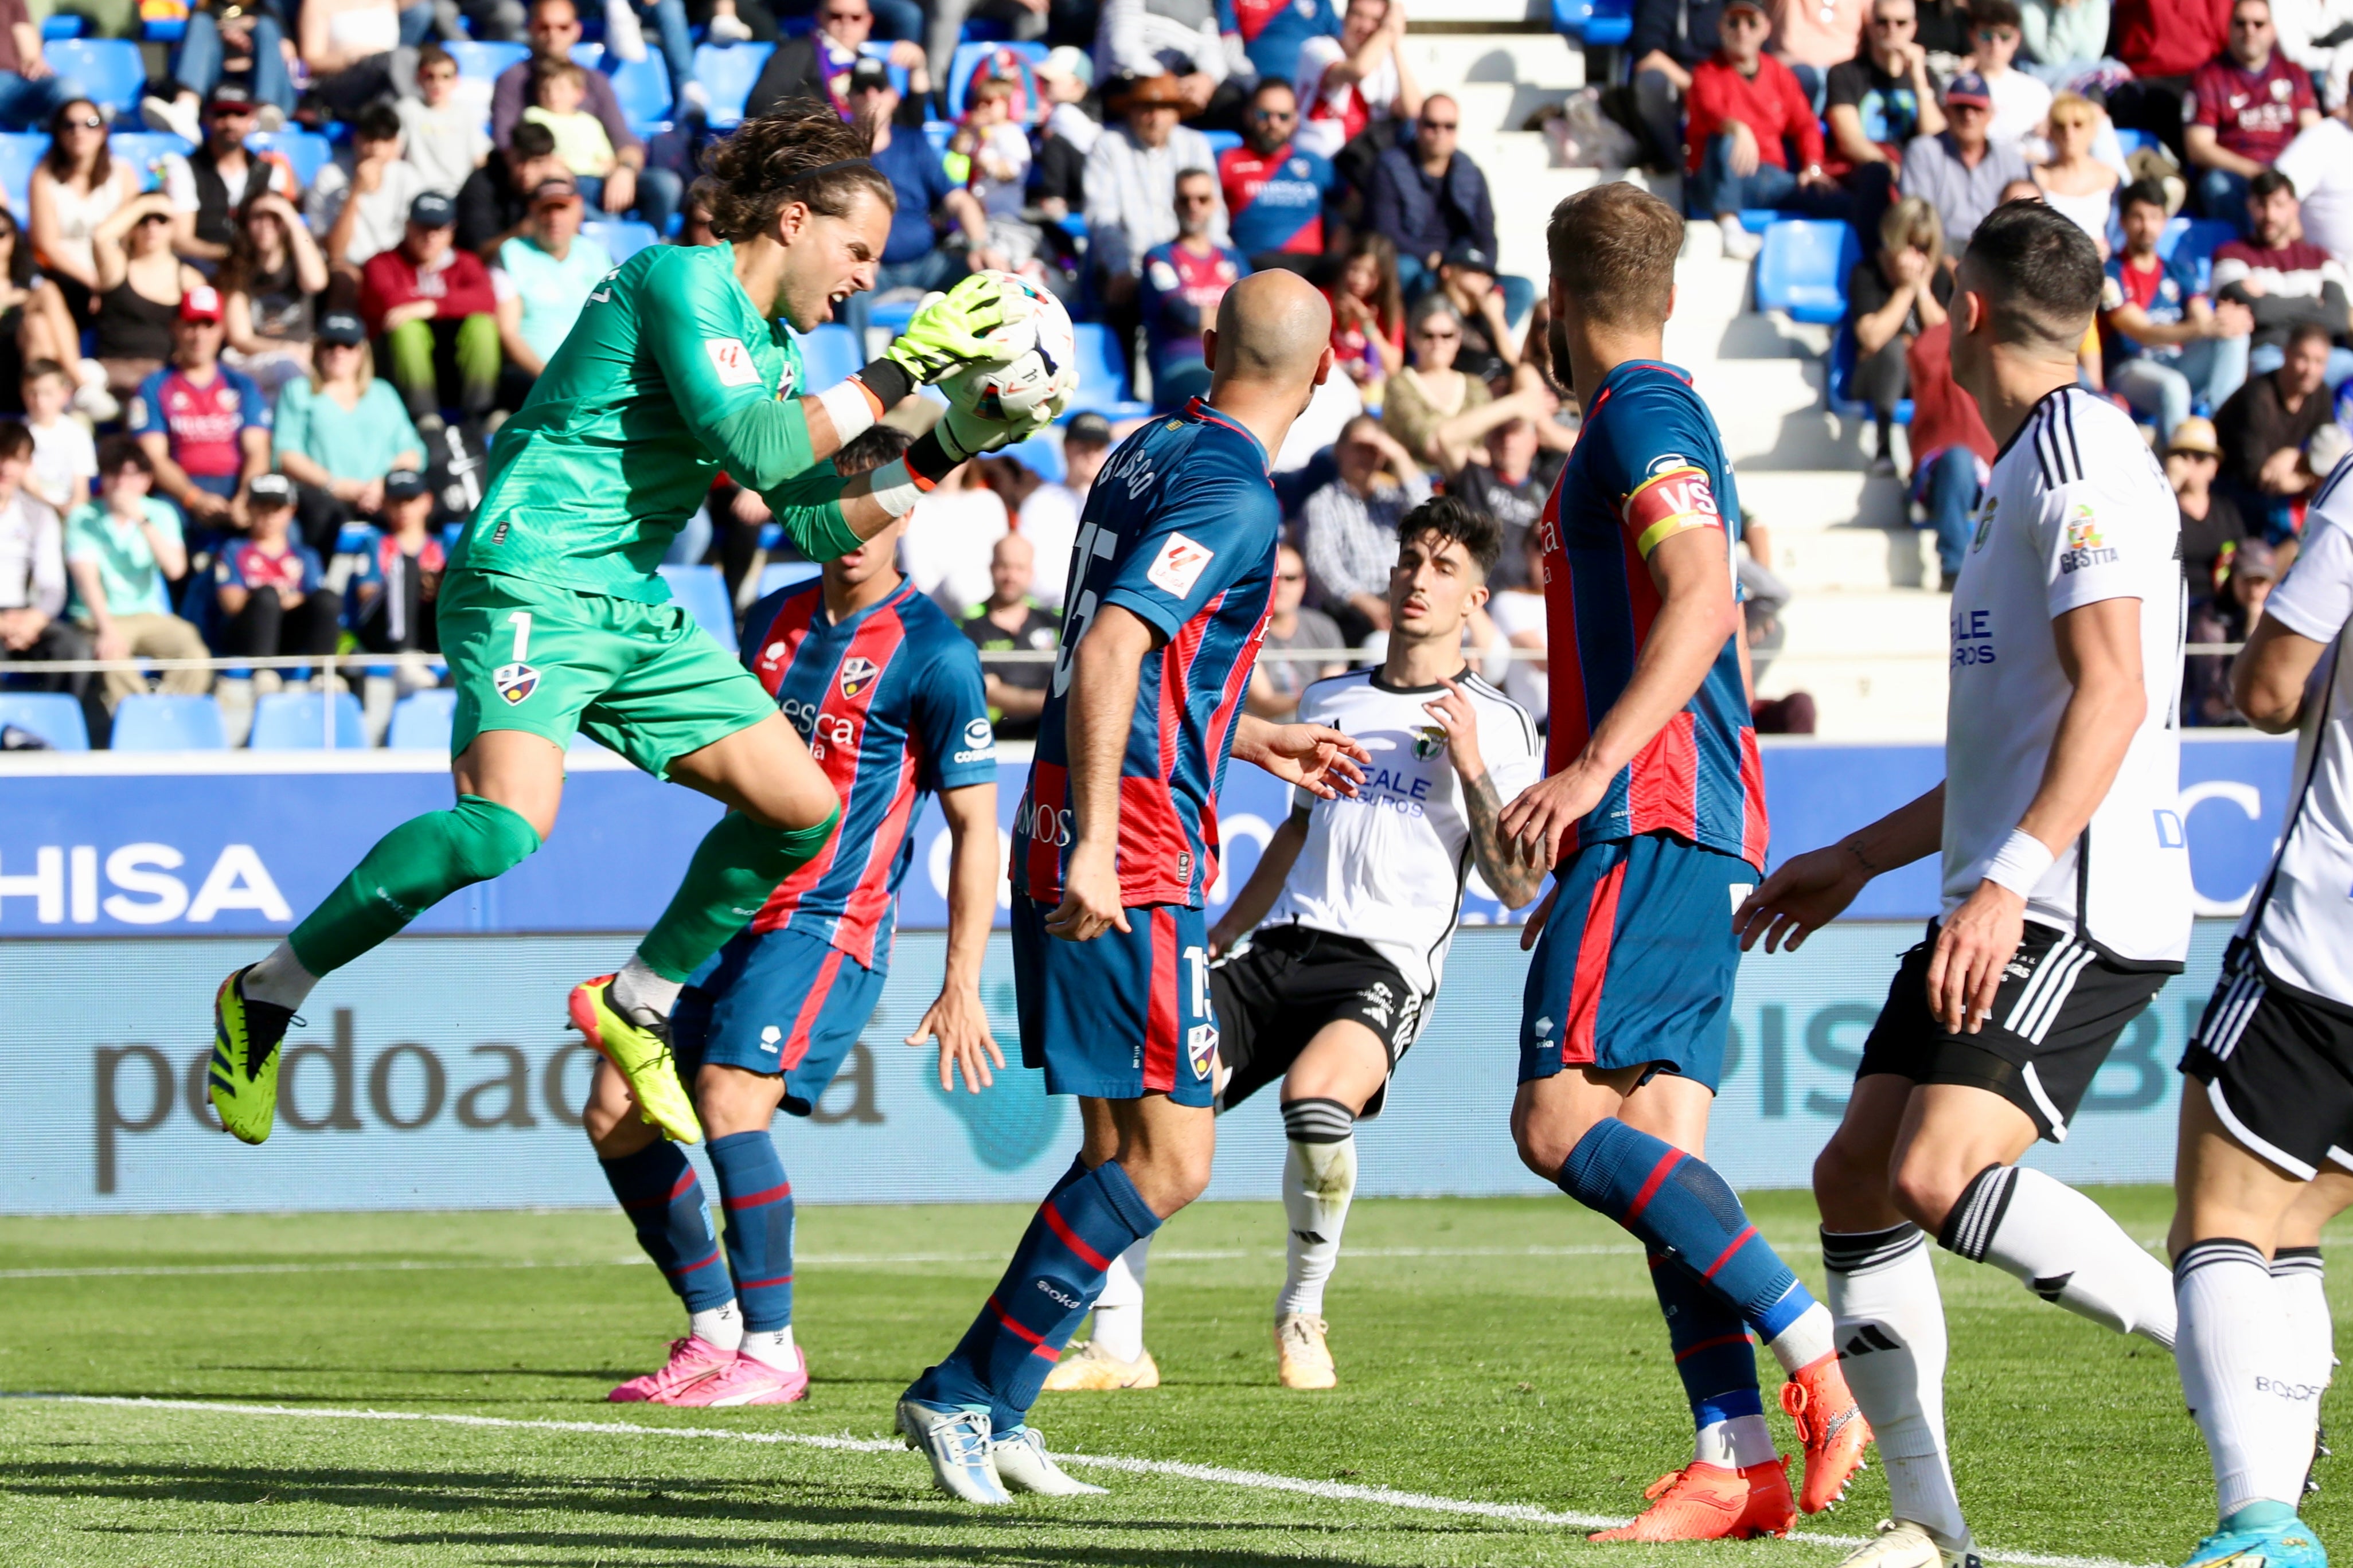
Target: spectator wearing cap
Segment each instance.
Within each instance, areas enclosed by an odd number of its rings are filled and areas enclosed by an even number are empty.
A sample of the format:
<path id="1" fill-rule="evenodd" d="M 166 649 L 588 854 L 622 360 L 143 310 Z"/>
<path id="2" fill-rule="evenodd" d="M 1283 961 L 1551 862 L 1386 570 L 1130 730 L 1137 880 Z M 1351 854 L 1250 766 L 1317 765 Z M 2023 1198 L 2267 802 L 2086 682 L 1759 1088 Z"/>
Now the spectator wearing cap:
<path id="1" fill-rule="evenodd" d="M 286 381 L 307 373 L 312 362 L 316 300 L 329 285 L 329 269 L 322 253 L 291 203 L 266 189 L 254 195 L 242 208 L 227 258 L 217 276 L 225 304 L 226 356 L 273 395 Z"/>
<path id="2" fill-rule="evenodd" d="M 43 125 L 60 107 L 81 95 L 83 89 L 76 80 L 58 74 L 44 57 L 41 26 L 31 17 L 26 0 L 0 0 L 0 128 L 16 132 L 30 131 Z"/>
<path id="3" fill-rule="evenodd" d="M 1522 358 L 1520 347 L 1510 330 L 1493 255 L 1466 242 L 1448 250 L 1440 268 L 1440 292 L 1456 315 L 1464 335 L 1456 357 L 1457 367 L 1495 387 L 1516 374 Z"/>
<path id="4" fill-rule="evenodd" d="M 1844 216 L 1846 201 L 1836 183 L 1823 170 L 1824 146 L 1810 95 L 1788 68 L 1764 49 L 1770 23 L 1761 0 L 1725 0 L 1719 22 L 1720 47 L 1693 71 L 1685 167 L 1692 183 L 1688 204 L 1692 216 L 1716 220 L 1726 257 L 1745 261 L 1756 256 L 1762 241 L 1741 226 L 1739 213 L 1746 207 L 1787 207 L 1822 216 Z"/>
<path id="5" fill-rule="evenodd" d="M 168 196 L 153 191 L 131 200 L 100 224 L 93 236 L 98 283 L 94 316 L 97 354 L 111 386 L 119 395 L 137 386 L 171 357 L 174 315 L 188 290 L 204 282 L 203 276 L 174 255 L 172 247 L 173 213 Z"/>
<path id="6" fill-rule="evenodd" d="M 384 342 L 390 379 L 419 423 L 446 406 L 458 406 L 470 417 L 484 415 L 494 405 L 501 361 L 495 291 L 480 258 L 455 247 L 455 205 L 439 193 L 427 192 L 416 198 L 400 245 L 372 258 L 362 273 L 361 312 L 374 335 Z"/>
<path id="7" fill-rule="evenodd" d="M 1990 142 L 1989 135 L 1993 100 L 1981 76 L 1966 71 L 1947 83 L 1944 101 L 1946 131 L 1915 137 L 1905 149 L 1899 185 L 1901 195 L 1924 197 L 1936 208 L 1949 258 L 1956 262 L 1979 222 L 1999 204 L 2000 191 L 2012 181 L 2031 181 L 2022 153 L 2015 145 Z"/>
<path id="8" fill-rule="evenodd" d="M 987 247 L 987 220 L 979 200 L 948 176 L 941 157 L 922 132 L 921 106 L 904 106 L 882 61 L 862 57 L 849 74 L 852 107 L 874 127 L 871 160 L 891 181 L 897 197 L 891 226 L 871 291 L 853 294 L 842 308 L 842 319 L 862 340 L 873 300 L 895 289 L 927 290 L 946 288 L 969 268 L 968 257 Z M 951 228 L 961 234 L 966 249 L 952 252 L 942 242 Z"/>
<path id="9" fill-rule="evenodd" d="M 248 498 L 248 531 L 222 544 L 213 567 L 215 601 L 224 620 L 218 636 L 224 654 L 259 658 L 335 652 L 341 629 L 342 605 L 338 593 L 328 582 L 319 553 L 291 533 L 296 509 L 294 485 L 281 473 L 263 473 L 253 480 Z"/>
<path id="10" fill-rule="evenodd" d="M 2247 198 L 2251 181 L 2276 161 L 2300 131 L 2321 118 L 2309 73 L 2277 48 L 2270 0 L 2233 0 L 2224 49 L 2199 68 L 2191 78 L 2192 115 L 2182 134 L 2195 188 L 2207 215 L 2236 224 L 2242 235 L 2249 232 Z"/>
<path id="11" fill-rule="evenodd" d="M 534 191 L 533 217 L 528 230 L 501 246 L 496 275 L 500 339 L 510 392 L 516 405 L 565 338 L 594 289 L 615 264 L 603 246 L 580 235 L 585 203 L 570 181 L 550 180 Z"/>
<path id="12" fill-rule="evenodd" d="M 374 356 L 362 320 L 349 311 L 331 311 L 321 320 L 314 365 L 309 376 L 287 383 L 280 393 L 274 429 L 274 456 L 278 468 L 299 484 L 298 503 L 304 536 L 317 550 L 331 550 L 343 525 L 381 510 L 390 473 L 423 467 L 424 447 L 399 394 L 374 374 Z"/>
<path id="13" fill-rule="evenodd" d="M 1722 0 L 1636 0 L 1627 47 L 1636 111 L 1644 130 L 1650 167 L 1664 170 L 1682 167 L 1683 100 L 1692 85 L 1692 71 L 1716 48 Z"/>
<path id="14" fill-rule="evenodd" d="M 1103 415 L 1090 412 L 1079 415 L 1063 428 L 1063 479 L 1040 484 L 1021 500 L 1016 527 L 1032 544 L 1035 553 L 1031 595 L 1045 608 L 1059 613 L 1064 606 L 1064 593 L 1082 513 L 1092 486 L 1107 459 L 1113 443 L 1112 426 Z"/>
<path id="15" fill-rule="evenodd" d="M 326 235 L 325 250 L 331 264 L 339 270 L 356 271 L 375 257 L 400 244 L 406 217 L 417 197 L 428 189 L 425 173 L 402 156 L 405 142 L 398 115 L 389 104 L 373 104 L 358 116 L 350 147 L 320 170 L 307 200 L 308 216 L 314 232 Z"/>
<path id="16" fill-rule="evenodd" d="M 438 593 L 448 564 L 444 547 L 429 528 L 435 502 L 423 474 L 412 468 L 395 468 L 383 479 L 382 526 L 364 526 L 346 534 L 331 569 L 331 580 L 340 584 L 347 626 L 364 648 L 375 653 L 438 651 L 436 617 Z"/>
<path id="17" fill-rule="evenodd" d="M 1085 203 L 1084 174 L 1087 157 L 1103 133 L 1103 127 L 1084 107 L 1092 91 L 1093 66 L 1086 52 L 1069 45 L 1055 47 L 1034 73 L 1048 110 L 1035 139 L 1029 189 L 1043 216 L 1060 226 L 1074 212 L 1083 212 Z"/>
<path id="18" fill-rule="evenodd" d="M 476 103 L 459 93 L 458 63 L 440 45 L 429 43 L 419 48 L 416 70 L 417 96 L 402 98 L 395 107 L 402 125 L 405 156 L 424 176 L 425 187 L 455 197 L 470 175 L 484 164 L 493 148 Z"/>
<path id="19" fill-rule="evenodd" d="M 506 241 L 528 230 L 532 218 L 532 193 L 550 180 L 571 178 L 555 153 L 553 133 L 543 125 L 526 123 L 517 126 L 514 137 L 461 184 L 456 199 L 458 245 L 492 263 Z"/>
<path id="20" fill-rule="evenodd" d="M 222 5 L 191 5 L 180 46 L 173 62 L 173 79 L 162 92 L 142 98 L 139 108 L 148 128 L 177 134 L 192 143 L 204 141 L 201 110 L 224 85 L 226 77 L 243 77 L 248 85 L 242 89 L 257 109 L 265 106 L 280 122 L 296 108 L 297 97 L 284 51 L 285 29 L 268 4 Z"/>
<path id="21" fill-rule="evenodd" d="M 2334 423 L 2325 377 L 2332 349 L 2330 337 L 2324 328 L 2307 322 L 2293 330 L 2278 368 L 2254 375 L 2218 410 L 2214 419 L 2221 451 L 2221 485 L 2253 531 L 2276 543 L 2293 538 L 2300 526 L 2304 500 L 2327 469 L 2314 468 L 2306 448 L 2322 428 Z"/>
<path id="22" fill-rule="evenodd" d="M 22 423 L 0 421 L 0 672 L 9 660 L 68 660 L 91 658 L 91 643 L 87 635 L 64 618 L 70 586 L 64 550 L 64 527 L 58 511 L 31 492 L 25 483 L 35 457 L 34 437 Z M 105 710 L 96 700 L 97 684 L 89 673 L 16 677 L 35 689 L 72 694 L 84 704 L 85 718 L 96 732 L 103 731 Z"/>
<path id="23" fill-rule="evenodd" d="M 66 559 L 75 591 L 71 616 L 91 639 L 96 657 L 104 659 L 150 658 L 200 660 L 209 654 L 195 626 L 171 613 L 170 584 L 188 573 L 188 557 L 178 512 L 150 494 L 154 467 L 137 439 L 114 436 L 98 447 L 100 499 L 77 508 L 66 522 Z M 149 689 L 142 673 L 119 668 L 104 674 L 105 698 L 110 710 L 121 697 Z M 165 693 L 192 694 L 207 690 L 211 677 L 201 668 L 164 671 L 159 684 Z"/>
<path id="24" fill-rule="evenodd" d="M 2283 572 L 2274 548 L 2259 539 L 2240 542 L 2219 563 L 2215 593 L 2190 610 L 2184 638 L 2189 645 L 2242 644 L 2261 616 L 2267 595 Z M 2238 713 L 2231 699 L 2231 671 L 2236 656 L 2194 655 L 2184 659 L 2182 721 L 2190 727 L 2242 726 L 2247 721 Z"/>
<path id="25" fill-rule="evenodd" d="M 829 103 L 847 122 L 858 113 L 850 97 L 850 76 L 875 28 L 876 14 L 868 0 L 818 0 L 814 30 L 779 42 L 747 98 L 744 112 L 747 119 L 765 113 L 789 99 L 810 99 Z M 923 47 L 901 33 L 885 58 L 885 62 L 908 72 L 910 94 L 920 101 L 930 94 L 931 84 Z"/>
<path id="26" fill-rule="evenodd" d="M 252 479 L 269 468 L 270 410 L 258 384 L 242 372 L 219 362 L 224 340 L 223 304 L 217 290 L 207 284 L 190 288 L 181 301 L 171 330 L 172 361 L 142 383 L 128 407 L 126 426 L 152 463 L 157 488 L 185 514 L 194 536 L 205 542 L 246 525 L 246 492 Z"/>
<path id="27" fill-rule="evenodd" d="M 1920 41 L 1916 0 L 1873 0 L 1862 44 L 1852 58 L 1831 68 L 1826 81 L 1826 116 L 1832 168 L 1900 164 L 1904 148 L 1917 135 L 1938 133 L 1946 127 L 1925 47 Z M 2079 7 L 2093 0 L 2076 0 Z"/>
<path id="28" fill-rule="evenodd" d="M 649 167 L 645 144 L 631 130 L 619 107 L 610 79 L 601 71 L 589 71 L 584 82 L 583 108 L 601 124 L 617 162 L 599 193 L 598 206 L 610 215 L 631 214 L 664 233 L 683 193 L 683 182 L 670 169 Z M 523 121 L 534 59 L 566 59 L 582 37 L 577 13 L 571 0 L 535 0 L 530 14 L 529 35 L 534 58 L 508 68 L 495 81 L 492 101 L 491 135 L 500 147 L 508 144 Z M 681 99 L 691 104 L 703 90 L 691 79 L 691 49 L 679 87 Z M 682 67 L 665 48 L 675 78 Z M 682 8 L 679 16 L 679 39 L 685 37 Z"/>
<path id="29" fill-rule="evenodd" d="M 1218 175 L 1234 246 L 1249 258 L 1253 268 L 1281 268 L 1308 274 L 1319 270 L 1324 247 L 1324 209 L 1333 195 L 1337 177 L 1328 159 L 1296 144 L 1297 100 L 1288 79 L 1262 79 L 1251 96 L 1245 119 L 1244 142 L 1219 154 Z"/>
<path id="30" fill-rule="evenodd" d="M 1492 258 L 1497 253 L 1493 201 L 1483 172 L 1458 148 L 1461 110 L 1452 96 L 1433 92 L 1422 100 L 1410 142 L 1382 151 L 1370 176 L 1365 212 L 1365 226 L 1388 237 L 1397 249 L 1399 279 L 1409 297 L 1435 288 L 1445 254 L 1460 247 L 1473 247 Z M 1534 285 L 1523 277 L 1499 276 L 1507 320 L 1524 321 L 1534 299 Z"/>
<path id="31" fill-rule="evenodd" d="M 2125 247 L 2107 262 L 2100 310 L 2105 378 L 2108 390 L 2158 420 L 2160 440 L 2168 440 L 2189 415 L 2193 401 L 2220 406 L 2246 379 L 2253 316 L 2244 304 L 2225 299 L 2217 305 L 2200 286 L 2189 257 L 2179 252 L 2168 261 L 2157 249 L 2168 220 L 2164 189 L 2157 181 L 2142 181 L 2126 188 L 2120 204 Z"/>
<path id="32" fill-rule="evenodd" d="M 298 201 L 302 193 L 290 165 L 281 158 L 262 157 L 248 151 L 244 142 L 257 126 L 254 99 L 241 87 L 227 83 L 215 89 L 206 107 L 202 142 L 190 156 L 167 163 L 165 188 L 174 208 L 174 247 L 184 257 L 215 264 L 227 259 L 237 234 L 231 217 L 256 196 L 266 193 Z"/>
<path id="33" fill-rule="evenodd" d="M 1179 174 L 1174 197 L 1179 229 L 1177 237 L 1145 253 L 1138 296 L 1147 341 L 1155 411 L 1171 413 L 1208 390 L 1209 371 L 1202 357 L 1203 333 L 1215 326 L 1219 301 L 1232 284 L 1250 272 L 1250 265 L 1237 248 L 1214 241 L 1208 230 L 1219 199 L 1216 177 L 1206 169 L 1191 169 Z"/>
<path id="34" fill-rule="evenodd" d="M 2249 374 L 2262 374 L 2280 365 L 2289 332 L 2306 326 L 2316 327 L 2333 342 L 2346 335 L 2348 324 L 2348 277 L 2343 263 L 2303 238 L 2295 185 L 2275 168 L 2260 171 L 2249 183 L 2246 210 L 2250 237 L 2224 242 L 2213 254 L 2211 277 L 2213 297 L 2246 307 L 2253 318 L 2253 330 L 2248 361 Z M 2338 345 L 2330 353 L 2327 378 L 2332 387 L 2353 375 L 2353 354 Z"/>
<path id="35" fill-rule="evenodd" d="M 2213 595 L 2218 567 L 2247 535 L 2246 521 L 2233 501 L 2216 487 L 2222 453 L 2212 421 L 2195 415 L 2179 422 L 2164 446 L 2163 467 L 2176 498 L 2179 519 L 2181 554 L 2186 592 L 2193 605 Z"/>
<path id="36" fill-rule="evenodd" d="M 962 617 L 958 624 L 967 640 L 983 655 L 1012 651 L 1051 652 L 1057 646 L 1060 619 L 1043 609 L 1031 595 L 1037 552 L 1029 539 L 1017 531 L 997 539 L 992 548 L 989 565 L 990 595 Z M 999 740 L 1034 740 L 1051 679 L 1050 663 L 984 662 L 984 680 L 990 719 Z"/>
<path id="37" fill-rule="evenodd" d="M 1176 237 L 1175 187 L 1180 172 L 1214 167 L 1215 159 L 1200 132 L 1177 123 L 1185 98 L 1175 78 L 1164 75 L 1134 83 L 1125 90 L 1122 124 L 1107 127 L 1088 155 L 1084 178 L 1091 264 L 1097 269 L 1104 299 L 1124 312 L 1132 311 L 1144 257 L 1149 250 Z M 1210 236 L 1219 245 L 1229 243 L 1222 195 L 1211 216 Z"/>

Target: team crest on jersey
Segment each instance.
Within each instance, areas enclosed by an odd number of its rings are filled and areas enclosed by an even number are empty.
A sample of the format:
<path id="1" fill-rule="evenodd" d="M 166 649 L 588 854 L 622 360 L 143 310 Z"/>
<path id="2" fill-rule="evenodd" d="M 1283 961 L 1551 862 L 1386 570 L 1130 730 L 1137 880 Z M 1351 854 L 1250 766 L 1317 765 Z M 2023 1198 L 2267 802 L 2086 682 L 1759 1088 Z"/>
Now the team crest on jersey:
<path id="1" fill-rule="evenodd" d="M 1193 1075 L 1197 1079 L 1207 1079 L 1218 1047 L 1219 1037 L 1217 1026 L 1213 1023 L 1192 1026 L 1187 1034 L 1187 1055 Z"/>
<path id="2" fill-rule="evenodd" d="M 519 705 L 532 696 L 540 681 L 540 673 L 535 668 L 521 661 L 501 666 L 493 674 L 493 686 L 499 696 L 511 706 Z"/>
<path id="3" fill-rule="evenodd" d="M 1989 494 L 1980 510 L 1970 547 L 1972 554 L 1981 550 L 1989 540 L 1993 527 L 1999 497 Z"/>
<path id="4" fill-rule="evenodd" d="M 839 687 L 843 699 L 855 698 L 871 683 L 878 672 L 878 668 L 872 660 L 861 656 L 854 656 L 844 660 L 839 669 Z"/>
<path id="5" fill-rule="evenodd" d="M 2063 574 L 2071 574 L 2077 571 L 2116 561 L 2119 554 L 2115 548 L 2105 546 L 2089 505 L 2078 503 L 2067 524 L 2066 545 L 2060 561 Z"/>
<path id="6" fill-rule="evenodd" d="M 1416 759 L 1426 761 L 1439 754 L 1447 746 L 1447 735 L 1445 731 L 1436 726 L 1426 726 L 1418 731 L 1412 748 Z"/>

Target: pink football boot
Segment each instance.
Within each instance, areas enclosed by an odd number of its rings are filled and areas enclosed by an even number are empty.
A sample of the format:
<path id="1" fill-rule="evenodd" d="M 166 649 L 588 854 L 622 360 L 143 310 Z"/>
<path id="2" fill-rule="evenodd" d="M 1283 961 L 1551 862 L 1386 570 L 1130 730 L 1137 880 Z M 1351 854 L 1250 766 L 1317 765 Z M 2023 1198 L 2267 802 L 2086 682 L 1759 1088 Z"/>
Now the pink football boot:
<path id="1" fill-rule="evenodd" d="M 670 1342 L 669 1360 L 660 1370 L 628 1380 L 609 1393 L 609 1403 L 651 1402 L 671 1403 L 676 1394 L 726 1370 L 738 1359 L 735 1352 L 720 1348 L 699 1337 L 691 1334 Z"/>
<path id="2" fill-rule="evenodd" d="M 776 1368 L 747 1355 L 740 1355 L 718 1373 L 671 1393 L 656 1396 L 657 1402 L 673 1405 L 717 1407 L 789 1404 L 806 1397 L 809 1384 L 806 1352 L 796 1343 L 796 1367 L 790 1371 Z"/>

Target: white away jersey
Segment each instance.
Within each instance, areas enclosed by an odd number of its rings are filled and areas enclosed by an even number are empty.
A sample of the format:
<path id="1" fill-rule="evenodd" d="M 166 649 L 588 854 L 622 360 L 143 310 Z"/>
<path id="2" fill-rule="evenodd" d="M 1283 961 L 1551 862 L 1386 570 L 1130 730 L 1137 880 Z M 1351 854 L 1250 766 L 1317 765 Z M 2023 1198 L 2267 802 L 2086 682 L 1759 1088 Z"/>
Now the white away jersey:
<path id="1" fill-rule="evenodd" d="M 1354 938 L 1372 946 L 1425 996 L 1434 994 L 1473 863 L 1460 779 L 1449 760 L 1446 736 L 1423 706 L 1444 694 L 1440 686 L 1403 689 L 1381 685 L 1378 671 L 1366 668 L 1316 681 L 1303 693 L 1298 719 L 1332 725 L 1361 742 L 1373 756 L 1356 796 L 1327 800 L 1298 793 L 1294 806 L 1308 813 L 1307 837 L 1265 925 L 1295 923 Z M 1476 714 L 1480 748 L 1500 798 L 1505 805 L 1541 776 L 1542 744 L 1529 714 L 1477 675 L 1465 672 L 1456 682 Z"/>
<path id="2" fill-rule="evenodd" d="M 2045 396 L 1999 454 L 1952 599 L 1946 791 L 1943 825 L 1943 912 L 1948 914 L 1973 891 L 2036 795 L 2072 686 L 2059 661 L 2051 623 L 2063 614 L 2108 598 L 2138 599 L 2146 713 L 2109 790 L 2080 838 L 2061 854 L 2028 899 L 2027 918 L 2076 934 L 2113 961 L 2178 970 L 2186 953 L 2191 921 L 2189 869 L 2179 805 L 2179 710 L 2185 613 L 2178 509 L 2168 484 L 2127 414 L 2071 386 Z"/>
<path id="3" fill-rule="evenodd" d="M 2299 731 L 2296 768 L 2297 794 L 2289 803 L 2286 831 L 2263 891 L 2251 906 L 2242 924 L 2271 980 L 2323 1002 L 2353 1008 L 2353 672 L 2346 668 L 2347 643 L 2353 627 L 2353 462 L 2340 463 L 2309 509 L 2298 556 L 2286 577 L 2265 600 L 2264 616 L 2327 647 L 2312 678 Z"/>

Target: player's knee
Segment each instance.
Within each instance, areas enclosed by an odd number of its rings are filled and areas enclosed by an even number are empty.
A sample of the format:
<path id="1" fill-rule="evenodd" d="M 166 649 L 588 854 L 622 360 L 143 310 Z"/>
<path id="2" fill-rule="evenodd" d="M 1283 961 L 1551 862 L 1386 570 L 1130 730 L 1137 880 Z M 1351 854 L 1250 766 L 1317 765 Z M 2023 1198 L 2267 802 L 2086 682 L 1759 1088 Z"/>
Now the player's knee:
<path id="1" fill-rule="evenodd" d="M 1525 1167 L 1547 1183 L 1556 1182 L 1578 1140 L 1572 1131 L 1560 1125 L 1556 1119 L 1541 1116 L 1526 1106 L 1515 1108 L 1512 1128 L 1515 1147 Z"/>
<path id="2" fill-rule="evenodd" d="M 479 795 L 462 795 L 449 814 L 448 843 L 454 869 L 469 882 L 491 880 L 519 865 L 539 847 L 541 837 L 531 822 L 512 808 Z"/>
<path id="3" fill-rule="evenodd" d="M 1933 1235 L 1937 1234 L 1975 1173 L 1961 1173 L 1943 1162 L 1927 1159 L 1907 1159 L 1893 1173 L 1889 1183 L 1889 1195 L 1895 1207 L 1907 1218 Z"/>
<path id="4" fill-rule="evenodd" d="M 1858 1147 L 1835 1134 L 1818 1154 L 1812 1168 L 1812 1186 L 1818 1201 L 1865 1194 L 1876 1197 L 1885 1187 L 1888 1176 L 1878 1151 Z"/>

